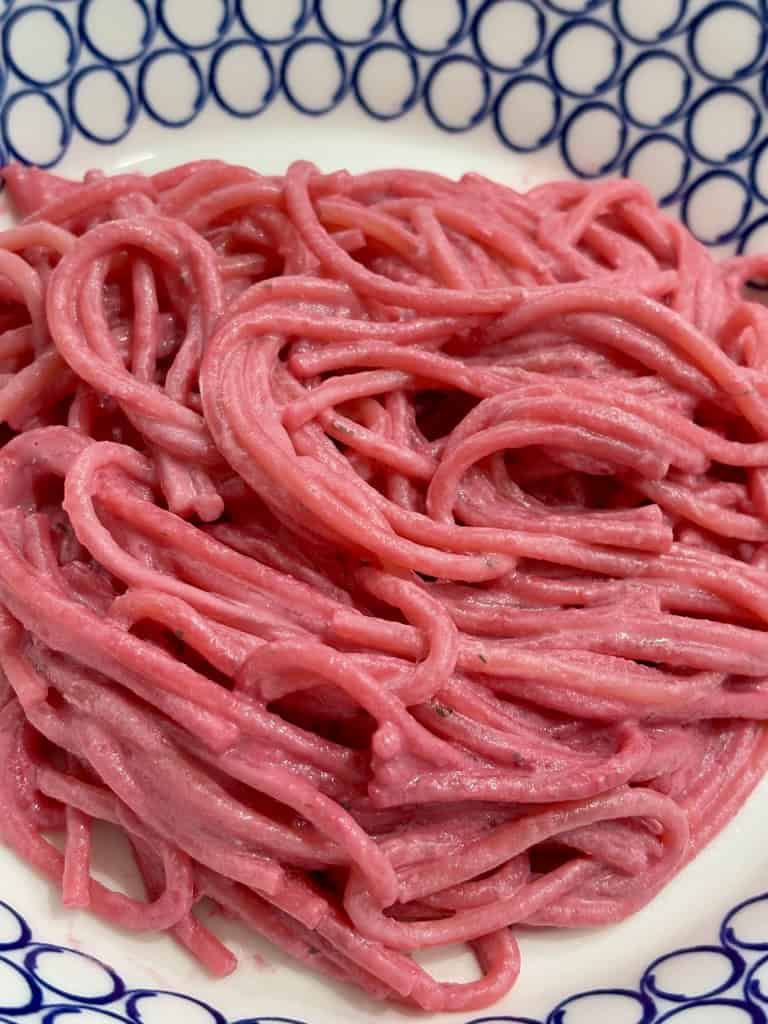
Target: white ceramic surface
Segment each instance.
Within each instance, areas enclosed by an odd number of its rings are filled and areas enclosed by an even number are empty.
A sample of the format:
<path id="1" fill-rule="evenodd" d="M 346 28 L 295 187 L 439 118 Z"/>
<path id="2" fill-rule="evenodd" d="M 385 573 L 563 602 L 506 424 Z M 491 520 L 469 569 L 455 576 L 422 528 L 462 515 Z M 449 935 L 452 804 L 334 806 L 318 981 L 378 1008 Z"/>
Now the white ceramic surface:
<path id="1" fill-rule="evenodd" d="M 273 173 L 299 157 L 353 170 L 400 164 L 456 175 L 471 168 L 519 187 L 565 174 L 631 171 L 643 179 L 707 241 L 750 250 L 768 241 L 763 194 L 768 195 L 768 158 L 762 159 L 764 5 L 733 2 L 518 0 L 467 5 L 449 0 L 404 0 L 400 4 L 333 0 L 301 20 L 306 4 L 177 0 L 148 5 L 142 0 L 54 0 L 45 4 L 7 3 L 3 31 L 5 76 L 1 125 L 5 150 L 77 175 L 91 167 L 155 169 L 195 157 L 216 156 Z M 765 1024 L 768 1012 L 768 896 L 740 910 L 721 934 L 721 924 L 731 909 L 768 888 L 768 782 L 720 837 L 647 908 L 622 925 L 591 932 L 524 934 L 521 981 L 501 1007 L 476 1019 L 486 1021 L 547 1021 L 551 1024 L 649 1024 L 673 1019 L 681 1024 Z M 231 923 L 217 922 L 242 959 L 237 974 L 213 983 L 166 938 L 119 934 L 85 914 L 64 911 L 52 891 L 13 856 L 0 849 L 0 897 L 25 917 L 32 934 L 27 938 L 12 911 L 0 907 L 0 1019 L 51 1023 L 76 1011 L 82 1024 L 114 1020 L 159 1024 L 286 1020 L 312 1024 L 396 1024 L 419 1016 L 374 1005 L 364 998 L 310 976 Z M 432 955 L 426 960 L 440 977 L 468 977 L 470 958 Z M 105 878 L 119 875 L 119 850 L 106 832 L 97 859 Z M 110 964 L 134 995 L 124 994 L 104 968 L 57 947 L 80 950 Z M 674 953 L 649 973 L 653 960 Z"/>

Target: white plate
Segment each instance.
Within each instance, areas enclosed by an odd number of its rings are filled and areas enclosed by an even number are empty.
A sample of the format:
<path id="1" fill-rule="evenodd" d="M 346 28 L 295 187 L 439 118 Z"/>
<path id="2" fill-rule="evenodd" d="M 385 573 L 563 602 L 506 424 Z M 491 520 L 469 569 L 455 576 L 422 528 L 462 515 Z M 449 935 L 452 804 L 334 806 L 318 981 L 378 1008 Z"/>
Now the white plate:
<path id="1" fill-rule="evenodd" d="M 471 168 L 518 187 L 570 173 L 631 172 L 644 179 L 707 242 L 750 250 L 767 240 L 768 156 L 763 160 L 765 8 L 761 0 L 684 3 L 677 0 L 493 0 L 468 3 L 458 0 L 322 0 L 318 5 L 282 0 L 56 0 L 34 3 L 6 3 L 2 31 L 6 73 L 0 123 L 6 153 L 77 175 L 91 167 L 156 169 L 196 157 L 215 156 L 277 173 L 296 157 L 354 171 L 397 164 L 457 175 Z M 475 1020 L 559 1024 L 765 1024 L 768 1019 L 768 894 L 758 895 L 768 884 L 768 782 L 732 823 L 651 905 L 624 924 L 597 931 L 524 935 L 522 977 L 503 1005 Z M 396 1024 L 419 1016 L 386 1008 L 308 975 L 235 925 L 217 923 L 242 959 L 238 973 L 224 981 L 211 982 L 167 938 L 119 934 L 84 914 L 66 912 L 45 884 L 8 853 L 0 853 L 0 1020 L 53 1023 L 75 1014 L 82 1024 L 113 1020 L 147 1024 L 193 1024 L 288 1021 L 309 1024 Z M 427 960 L 440 977 L 468 977 L 469 959 L 434 956 Z M 98 861 L 115 878 L 114 848 L 106 837 Z M 111 964 L 112 974 L 83 953 Z"/>

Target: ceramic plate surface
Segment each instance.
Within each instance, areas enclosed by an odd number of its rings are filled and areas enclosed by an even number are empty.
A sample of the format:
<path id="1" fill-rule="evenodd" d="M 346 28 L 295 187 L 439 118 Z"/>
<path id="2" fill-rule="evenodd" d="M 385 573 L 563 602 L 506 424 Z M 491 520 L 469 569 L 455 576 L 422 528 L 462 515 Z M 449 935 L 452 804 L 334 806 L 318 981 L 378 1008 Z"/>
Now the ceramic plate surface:
<path id="1" fill-rule="evenodd" d="M 629 174 L 639 179 L 704 242 L 734 251 L 768 248 L 768 80 L 765 0 L 221 0 L 0 0 L 0 156 L 76 174 L 92 167 L 153 169 L 201 156 L 215 156 L 276 173 L 297 157 L 354 171 L 398 164 L 456 174 L 473 168 L 520 188 L 552 177 Z M 768 784 L 764 784 L 730 826 L 651 905 L 624 924 L 592 932 L 523 935 L 521 980 L 501 1007 L 475 1018 L 472 1024 L 768 1024 Z M 307 974 L 234 925 L 215 923 L 242 959 L 238 973 L 223 982 L 207 979 L 168 939 L 120 934 L 85 915 L 64 911 L 48 887 L 9 854 L 0 855 L 0 1021 L 161 1024 L 389 1024 L 427 1018 L 374 1004 Z M 103 876 L 132 888 L 115 846 L 104 833 L 96 857 Z M 471 978 L 470 958 L 441 955 L 422 959 L 440 977 Z M 427 1019 L 465 1024 L 458 1016 L 435 1015 Z"/>

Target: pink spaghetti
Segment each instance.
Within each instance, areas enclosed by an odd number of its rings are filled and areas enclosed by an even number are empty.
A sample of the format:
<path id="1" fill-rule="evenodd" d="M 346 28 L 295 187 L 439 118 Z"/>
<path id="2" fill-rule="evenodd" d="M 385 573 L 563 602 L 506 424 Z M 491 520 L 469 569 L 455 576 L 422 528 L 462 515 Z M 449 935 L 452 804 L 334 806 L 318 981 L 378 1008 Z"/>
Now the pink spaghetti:
<path id="1" fill-rule="evenodd" d="M 82 184 L 14 165 L 4 175 L 21 223 L 0 235 L 0 693 L 0 838 L 61 889 L 63 901 L 130 930 L 167 931 L 214 974 L 228 974 L 236 960 L 196 913 L 207 899 L 312 969 L 383 998 L 435 1011 L 486 1008 L 510 990 L 520 969 L 515 925 L 575 927 L 618 921 L 642 907 L 726 824 L 768 767 L 768 310 L 745 297 L 745 284 L 768 274 L 768 256 L 716 262 L 682 227 L 663 218 L 643 189 L 630 182 L 548 184 L 523 195 L 471 173 L 457 182 L 414 170 L 322 174 L 304 162 L 277 178 L 208 160 L 153 175 L 89 173 Z M 92 828 L 100 820 L 124 832 L 146 887 L 145 901 L 109 889 L 91 874 Z M 468 942 L 480 963 L 479 981 L 439 983 L 412 957 L 416 949 Z"/>

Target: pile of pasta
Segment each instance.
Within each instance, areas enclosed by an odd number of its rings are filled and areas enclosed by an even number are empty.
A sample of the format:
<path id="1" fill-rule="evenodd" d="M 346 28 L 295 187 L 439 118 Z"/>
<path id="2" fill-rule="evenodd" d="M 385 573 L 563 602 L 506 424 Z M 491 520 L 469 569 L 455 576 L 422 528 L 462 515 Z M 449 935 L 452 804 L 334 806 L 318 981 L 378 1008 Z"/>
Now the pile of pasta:
<path id="1" fill-rule="evenodd" d="M 0 235 L 0 758 L 0 838 L 60 889 L 65 905 L 87 909 L 126 930 L 167 931 L 215 975 L 231 972 L 237 961 L 197 913 L 207 899 L 310 968 L 381 997 L 434 1011 L 485 1008 L 511 989 L 520 968 L 515 926 L 583 927 L 621 920 L 646 904 L 730 820 L 768 767 L 768 312 L 744 292 L 768 270 L 768 256 L 717 261 L 634 182 L 557 182 L 522 194 L 472 173 L 457 181 L 412 170 L 324 173 L 302 162 L 279 177 L 205 160 L 153 174 L 89 172 L 81 183 L 13 164 L 3 174 L 19 223 Z M 108 822 L 124 833 L 147 891 L 140 901 L 92 877 L 93 823 Z M 417 949 L 467 942 L 481 967 L 477 981 L 438 982 L 411 956 Z"/>

